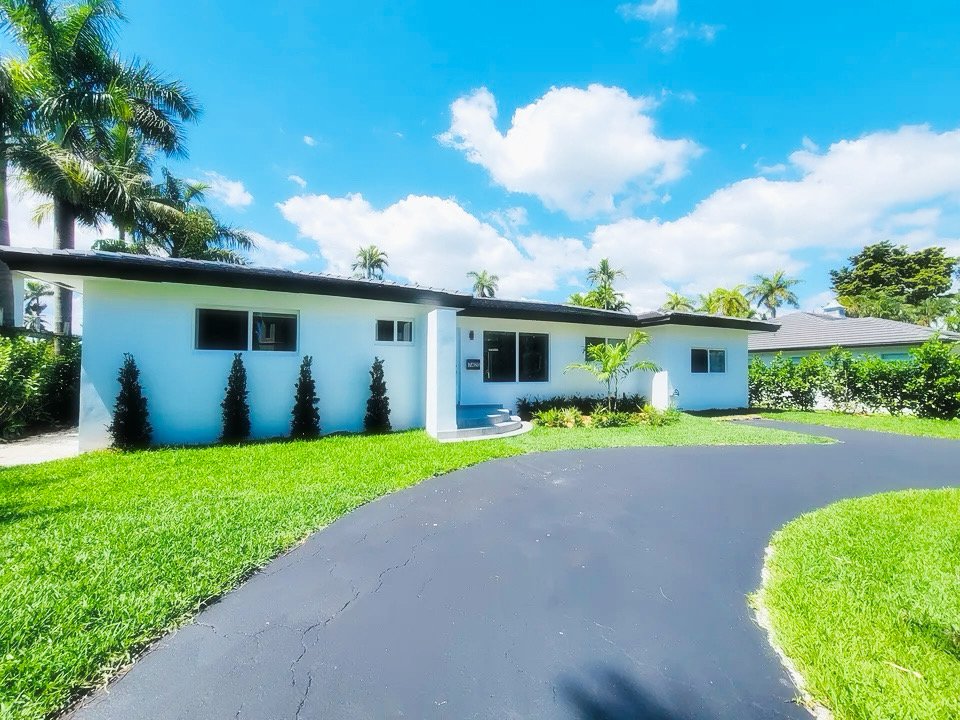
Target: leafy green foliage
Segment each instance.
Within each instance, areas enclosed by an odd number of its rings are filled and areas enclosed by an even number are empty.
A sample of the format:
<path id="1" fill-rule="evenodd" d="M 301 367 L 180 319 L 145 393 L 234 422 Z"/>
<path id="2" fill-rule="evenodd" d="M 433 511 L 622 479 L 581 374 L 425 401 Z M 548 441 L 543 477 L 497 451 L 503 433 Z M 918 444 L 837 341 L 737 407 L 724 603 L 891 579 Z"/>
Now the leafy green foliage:
<path id="1" fill-rule="evenodd" d="M 755 317 L 756 313 L 750 305 L 750 301 L 744 293 L 746 286 L 740 285 L 731 288 L 725 288 L 719 287 L 707 294 L 700 294 L 698 312 L 722 315 L 730 317 L 747 318 Z"/>
<path id="2" fill-rule="evenodd" d="M 615 410 L 611 410 L 601 404 L 591 416 L 591 427 L 600 428 L 626 427 L 639 425 L 641 421 L 641 415 L 638 413 L 632 413 Z"/>
<path id="3" fill-rule="evenodd" d="M 144 449 L 150 445 L 152 430 L 149 420 L 148 404 L 140 383 L 140 373 L 133 356 L 125 352 L 123 363 L 118 374 L 120 389 L 116 400 L 112 421 L 108 429 L 113 439 L 113 446 L 122 450 Z"/>
<path id="4" fill-rule="evenodd" d="M 912 352 L 913 360 L 913 369 L 905 383 L 905 392 L 912 410 L 921 418 L 933 418 L 948 419 L 960 417 L 960 357 L 949 344 L 937 342 L 929 342 Z"/>
<path id="5" fill-rule="evenodd" d="M 369 433 L 386 433 L 391 431 L 389 398 L 387 394 L 387 388 L 384 376 L 383 365 L 383 360 L 376 357 L 369 373 L 371 377 L 370 390 L 371 395 L 368 400 L 364 422 L 365 431 Z"/>
<path id="6" fill-rule="evenodd" d="M 499 276 L 489 273 L 484 269 L 479 271 L 471 271 L 467 273 L 468 278 L 473 280 L 472 292 L 475 296 L 483 298 L 494 298 L 498 288 Z"/>
<path id="7" fill-rule="evenodd" d="M 619 383 L 634 372 L 643 371 L 657 372 L 660 368 L 650 361 L 631 361 L 631 356 L 638 347 L 649 342 L 649 336 L 641 331 L 635 331 L 622 342 L 612 343 L 599 343 L 586 348 L 588 362 L 568 364 L 563 373 L 573 370 L 589 372 L 606 388 L 607 405 L 609 410 L 616 410 L 619 396 Z"/>
<path id="8" fill-rule="evenodd" d="M 24 328 L 36 332 L 43 332 L 46 328 L 42 313 L 48 308 L 43 299 L 54 296 L 54 292 L 48 284 L 34 280 L 28 280 L 25 285 L 24 302 Z"/>
<path id="9" fill-rule="evenodd" d="M 382 280 L 385 272 L 389 264 L 388 254 L 380 249 L 375 245 L 368 246 L 359 248 L 356 255 L 356 259 L 352 266 L 355 276 L 370 280 L 375 279 Z"/>
<path id="10" fill-rule="evenodd" d="M 61 339 L 61 354 L 56 352 L 52 341 L 19 336 L 10 338 L 0 337 L 0 438 L 14 437 L 29 429 L 43 429 L 76 423 L 78 414 L 78 390 L 80 366 L 80 341 L 67 338 Z"/>
<path id="11" fill-rule="evenodd" d="M 659 308 L 663 311 L 690 312 L 695 312 L 695 306 L 692 300 L 683 294 L 670 291 L 667 295 L 663 303 Z"/>
<path id="12" fill-rule="evenodd" d="M 292 412 L 291 437 L 298 439 L 306 439 L 315 438 L 320 435 L 320 417 L 315 382 L 312 376 L 312 357 L 308 355 L 302 359 L 298 380 L 295 387 L 295 400 Z"/>
<path id="13" fill-rule="evenodd" d="M 745 294 L 747 298 L 756 303 L 758 308 L 762 307 L 766 308 L 765 317 L 775 318 L 777 309 L 785 304 L 797 308 L 799 307 L 799 301 L 793 289 L 801 280 L 787 277 L 783 270 L 778 270 L 770 276 L 755 275 L 755 284 L 749 287 Z"/>
<path id="14" fill-rule="evenodd" d="M 628 311 L 630 307 L 623 294 L 614 288 L 614 281 L 618 278 L 626 277 L 622 269 L 614 269 L 607 258 L 602 258 L 597 267 L 588 269 L 587 278 L 593 288 L 586 293 L 573 293 L 567 302 L 574 305 L 616 311 Z"/>
<path id="15" fill-rule="evenodd" d="M 863 247 L 860 252 L 850 257 L 848 265 L 830 272 L 833 290 L 837 297 L 853 297 L 875 295 L 897 298 L 906 303 L 915 304 L 943 294 L 950 290 L 953 274 L 958 265 L 958 258 L 947 256 L 944 247 L 932 247 L 912 252 L 904 245 L 895 246 L 890 240 Z"/>
<path id="16" fill-rule="evenodd" d="M 247 375 L 241 354 L 236 352 L 233 359 L 225 390 L 225 395 L 221 404 L 222 412 L 222 425 L 221 442 L 236 443 L 249 439 L 251 431 L 250 410 L 248 403 Z"/>
<path id="17" fill-rule="evenodd" d="M 600 395 L 561 395 L 544 398 L 532 397 L 519 397 L 516 402 L 518 415 L 524 420 L 531 420 L 539 412 L 550 409 L 560 409 L 570 407 L 576 408 L 583 415 L 588 415 L 592 413 L 598 404 L 606 404 L 607 398 Z M 626 394 L 619 398 L 618 407 L 622 410 L 629 412 L 637 412 L 643 409 L 647 402 L 646 398 L 639 394 Z"/>
<path id="18" fill-rule="evenodd" d="M 583 414 L 577 407 L 566 407 L 564 408 L 549 408 L 533 413 L 533 419 L 540 425 L 553 428 L 566 427 L 578 427 L 583 425 Z"/>

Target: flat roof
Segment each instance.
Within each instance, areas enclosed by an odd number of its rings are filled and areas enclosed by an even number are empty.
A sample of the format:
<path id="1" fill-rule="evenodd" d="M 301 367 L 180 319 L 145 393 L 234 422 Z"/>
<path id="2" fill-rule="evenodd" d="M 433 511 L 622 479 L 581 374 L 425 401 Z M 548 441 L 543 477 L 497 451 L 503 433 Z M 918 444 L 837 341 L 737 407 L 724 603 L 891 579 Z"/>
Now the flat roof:
<path id="1" fill-rule="evenodd" d="M 391 281 L 350 278 L 333 275 L 208 261 L 95 251 L 0 247 L 0 261 L 13 271 L 71 276 L 106 278 L 135 281 L 200 285 L 346 297 L 457 308 L 463 316 L 533 320 L 639 328 L 666 324 L 725 328 L 773 332 L 779 325 L 765 321 L 704 314 L 653 311 L 636 314 L 539 301 L 478 298 L 466 293 Z"/>

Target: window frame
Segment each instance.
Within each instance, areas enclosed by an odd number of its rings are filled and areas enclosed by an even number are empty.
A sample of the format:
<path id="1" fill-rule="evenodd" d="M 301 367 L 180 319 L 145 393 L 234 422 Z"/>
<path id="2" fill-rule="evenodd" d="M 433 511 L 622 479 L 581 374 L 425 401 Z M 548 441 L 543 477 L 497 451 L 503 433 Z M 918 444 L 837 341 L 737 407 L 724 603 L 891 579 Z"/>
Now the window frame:
<path id="1" fill-rule="evenodd" d="M 299 353 L 300 347 L 300 311 L 276 310 L 250 309 L 248 322 L 249 326 L 248 335 L 248 343 L 249 351 L 260 353 L 268 352 L 272 354 L 295 354 Z M 254 314 L 294 317 L 295 339 L 293 350 L 273 350 L 259 349 L 254 347 Z"/>
<path id="2" fill-rule="evenodd" d="M 726 348 L 706 347 L 691 347 L 690 353 L 690 374 L 697 375 L 725 375 L 727 366 L 726 359 Z M 693 368 L 693 352 L 700 351 L 706 353 L 706 370 L 702 371 L 695 371 Z M 711 361 L 711 353 L 723 353 L 723 370 L 715 370 Z"/>
<path id="3" fill-rule="evenodd" d="M 373 335 L 375 345 L 388 346 L 404 346 L 409 347 L 414 346 L 416 341 L 415 334 L 415 323 L 413 318 L 409 317 L 391 317 L 377 317 L 374 322 Z M 378 339 L 377 329 L 380 322 L 390 322 L 393 326 L 393 339 L 389 340 L 382 340 Z M 399 335 L 398 330 L 399 323 L 409 323 L 410 329 L 410 341 L 398 340 Z"/>
<path id="4" fill-rule="evenodd" d="M 481 340 L 481 371 L 483 383 L 508 384 L 538 384 L 551 382 L 551 372 L 550 365 L 552 337 L 550 333 L 522 330 L 502 330 L 490 329 L 482 331 Z M 488 378 L 486 339 L 487 332 L 506 335 L 513 335 L 514 341 L 514 365 L 512 379 L 498 380 Z M 544 379 L 532 380 L 520 379 L 520 334 L 544 337 L 546 341 L 545 374 Z"/>
<path id="5" fill-rule="evenodd" d="M 203 353 L 215 352 L 244 353 L 269 353 L 273 355 L 297 355 L 300 351 L 301 329 L 299 310 L 265 308 L 248 306 L 244 307 L 237 306 L 215 305 L 194 306 L 193 321 L 194 325 L 193 332 L 194 340 L 193 351 Z M 244 349 L 199 348 L 200 319 L 199 321 L 201 311 L 218 311 L 242 313 L 246 314 L 246 342 Z M 253 348 L 253 317 L 254 313 L 270 315 L 286 315 L 295 317 L 296 346 L 294 350 L 259 350 Z"/>

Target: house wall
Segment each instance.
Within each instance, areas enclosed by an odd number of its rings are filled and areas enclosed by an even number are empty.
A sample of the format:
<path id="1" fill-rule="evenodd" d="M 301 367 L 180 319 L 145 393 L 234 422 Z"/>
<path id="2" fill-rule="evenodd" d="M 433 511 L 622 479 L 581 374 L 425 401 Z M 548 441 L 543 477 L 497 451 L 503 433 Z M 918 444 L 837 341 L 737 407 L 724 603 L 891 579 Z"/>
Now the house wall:
<path id="1" fill-rule="evenodd" d="M 846 348 L 856 357 L 875 355 L 889 360 L 908 359 L 910 351 L 920 345 L 898 345 L 888 346 L 875 346 L 851 348 Z M 782 350 L 783 357 L 798 359 L 813 354 L 825 355 L 830 349 L 810 349 L 808 350 Z M 756 357 L 769 364 L 778 352 L 750 352 L 750 359 Z"/>
<path id="2" fill-rule="evenodd" d="M 203 443 L 217 440 L 221 426 L 221 402 L 234 351 L 195 350 L 196 309 L 202 307 L 299 312 L 298 348 L 297 352 L 241 352 L 247 370 L 253 436 L 260 438 L 287 435 L 301 356 L 312 355 L 323 432 L 361 430 L 369 383 L 369 370 L 375 355 L 383 358 L 393 426 L 398 429 L 425 426 L 426 317 L 432 306 L 251 290 L 96 279 L 88 279 L 85 284 L 86 318 L 82 361 L 80 443 L 83 450 L 105 447 L 110 441 L 106 430 L 118 390 L 116 377 L 124 352 L 131 352 L 139 365 L 156 443 Z M 376 319 L 408 319 L 414 322 L 412 345 L 375 341 Z"/>

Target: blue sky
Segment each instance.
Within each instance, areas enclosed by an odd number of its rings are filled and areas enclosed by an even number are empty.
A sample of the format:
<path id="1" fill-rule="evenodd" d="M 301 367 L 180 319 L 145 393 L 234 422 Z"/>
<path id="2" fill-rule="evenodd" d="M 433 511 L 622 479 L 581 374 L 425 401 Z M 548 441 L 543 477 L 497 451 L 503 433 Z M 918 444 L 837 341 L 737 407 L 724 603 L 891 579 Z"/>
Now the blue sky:
<path id="1" fill-rule="evenodd" d="M 227 220 L 260 234 L 263 248 L 256 261 L 308 270 L 346 271 L 355 247 L 373 241 L 388 251 L 395 279 L 467 289 L 466 270 L 485 268 L 501 276 L 501 295 L 560 299 L 579 289 L 587 267 L 604 255 L 628 272 L 623 286 L 636 307 L 655 307 L 668 288 L 693 293 L 749 280 L 754 273 L 783 267 L 804 280 L 800 293 L 806 308 L 826 302 L 827 271 L 866 242 L 890 237 L 917 246 L 943 243 L 960 255 L 960 11 L 955 2 L 785 4 L 651 0 L 645 3 L 589 2 L 490 2 L 468 6 L 449 2 L 255 3 L 248 0 L 126 1 L 120 51 L 144 57 L 193 88 L 205 108 L 203 119 L 189 130 L 190 158 L 170 163 L 179 174 L 213 183 L 212 203 Z M 20 224 L 14 219 L 15 244 L 48 242 Z"/>

